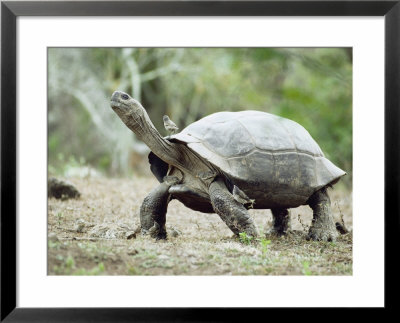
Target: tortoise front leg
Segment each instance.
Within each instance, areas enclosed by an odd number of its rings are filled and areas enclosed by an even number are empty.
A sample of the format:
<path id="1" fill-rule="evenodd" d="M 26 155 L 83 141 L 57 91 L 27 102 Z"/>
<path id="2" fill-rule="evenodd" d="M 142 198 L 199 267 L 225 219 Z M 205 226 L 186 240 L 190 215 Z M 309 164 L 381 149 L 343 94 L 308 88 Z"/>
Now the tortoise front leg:
<path id="1" fill-rule="evenodd" d="M 150 233 L 153 238 L 160 239 L 166 239 L 167 235 L 166 228 L 165 229 L 167 206 L 169 201 L 169 195 L 168 190 L 170 185 L 165 183 L 161 183 L 160 185 L 153 189 L 150 193 L 144 200 L 141 206 L 140 211 L 140 215 L 141 229 L 143 234 Z"/>
<path id="2" fill-rule="evenodd" d="M 221 218 L 227 225 L 235 235 L 239 235 L 239 233 L 244 232 L 248 235 L 254 237 L 258 236 L 257 230 L 245 207 L 240 203 L 236 201 L 232 195 L 228 190 L 225 184 L 221 179 L 218 179 L 212 183 L 209 188 L 209 193 L 212 205 L 214 210 Z"/>

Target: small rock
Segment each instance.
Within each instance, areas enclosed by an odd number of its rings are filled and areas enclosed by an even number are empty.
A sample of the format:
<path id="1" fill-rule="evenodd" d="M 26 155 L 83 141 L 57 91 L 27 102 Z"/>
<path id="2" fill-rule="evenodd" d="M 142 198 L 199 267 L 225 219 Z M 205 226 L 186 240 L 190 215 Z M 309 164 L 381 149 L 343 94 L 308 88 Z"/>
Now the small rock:
<path id="1" fill-rule="evenodd" d="M 181 233 L 180 231 L 176 229 L 171 227 L 169 231 L 169 235 L 172 237 L 178 237 Z"/>
<path id="2" fill-rule="evenodd" d="M 117 255 L 113 254 L 108 254 L 107 257 L 108 259 L 115 263 L 116 261 L 117 263 L 119 259 Z"/>
<path id="3" fill-rule="evenodd" d="M 129 225 L 122 223 L 103 223 L 95 226 L 88 232 L 90 237 L 102 238 L 107 239 L 128 239 L 127 232 L 131 232 L 135 233 Z"/>
<path id="4" fill-rule="evenodd" d="M 81 194 L 80 193 L 71 183 L 64 181 L 59 180 L 55 178 L 49 178 L 48 181 L 48 197 L 53 197 L 57 199 L 66 200 L 72 198 L 79 198 Z"/>
<path id="5" fill-rule="evenodd" d="M 82 219 L 78 219 L 75 224 L 74 231 L 78 232 L 79 233 L 85 232 L 84 231 L 86 225 L 86 222 Z"/>
<path id="6" fill-rule="evenodd" d="M 138 250 L 137 250 L 133 248 L 129 248 L 127 252 L 128 255 L 134 255 L 138 254 Z"/>
<path id="7" fill-rule="evenodd" d="M 59 240 L 56 234 L 54 233 L 49 233 L 48 236 L 48 241 L 56 242 L 60 241 Z"/>
<path id="8" fill-rule="evenodd" d="M 125 235 L 127 240 L 136 238 L 136 233 L 133 231 L 128 231 L 128 233 L 127 231 Z"/>
<path id="9" fill-rule="evenodd" d="M 167 260 L 170 258 L 166 255 L 159 255 L 157 258 L 161 260 Z"/>

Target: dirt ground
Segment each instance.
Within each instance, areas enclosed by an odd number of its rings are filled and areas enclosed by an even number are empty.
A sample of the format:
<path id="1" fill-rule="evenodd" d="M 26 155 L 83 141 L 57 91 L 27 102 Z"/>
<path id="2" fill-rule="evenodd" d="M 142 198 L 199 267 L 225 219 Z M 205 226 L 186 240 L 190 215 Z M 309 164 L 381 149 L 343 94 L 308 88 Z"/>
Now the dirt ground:
<path id="1" fill-rule="evenodd" d="M 258 241 L 249 241 L 246 237 L 236 238 L 216 214 L 204 214 L 190 210 L 178 201 L 172 201 L 168 208 L 167 219 L 168 241 L 157 241 L 147 236 L 135 235 L 131 232 L 139 225 L 139 210 L 143 199 L 158 182 L 153 178 L 135 178 L 125 179 L 95 178 L 77 179 L 69 179 L 82 194 L 80 198 L 62 201 L 54 198 L 48 198 L 48 275 L 55 275 L 352 275 L 352 193 L 342 187 L 335 187 L 330 193 L 335 221 L 342 221 L 350 233 L 340 235 L 336 242 L 324 242 L 306 241 L 305 234 L 311 223 L 312 211 L 306 206 L 290 210 L 291 221 L 289 233 L 283 237 L 266 236 L 262 234 Z M 249 210 L 261 234 L 268 231 L 272 222 L 272 216 L 269 210 Z"/>

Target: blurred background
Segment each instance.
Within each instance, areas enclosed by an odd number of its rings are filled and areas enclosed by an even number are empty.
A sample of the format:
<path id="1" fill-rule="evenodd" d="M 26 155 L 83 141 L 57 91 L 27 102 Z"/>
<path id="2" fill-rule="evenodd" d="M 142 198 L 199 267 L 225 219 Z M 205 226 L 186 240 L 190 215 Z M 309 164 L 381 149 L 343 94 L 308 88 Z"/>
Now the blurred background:
<path id="1" fill-rule="evenodd" d="M 127 92 L 142 103 L 154 124 L 162 135 L 167 135 L 161 118 L 165 113 L 182 129 L 191 123 L 209 114 L 219 111 L 261 110 L 294 120 L 306 128 L 318 143 L 328 159 L 349 173 L 341 182 L 350 189 L 352 174 L 352 48 L 49 48 L 48 53 L 48 149 L 49 175 L 68 177 L 109 176 L 115 177 L 128 176 L 150 176 L 147 160 L 148 148 L 126 127 L 112 110 L 109 103 L 111 95 L 116 89 Z"/>

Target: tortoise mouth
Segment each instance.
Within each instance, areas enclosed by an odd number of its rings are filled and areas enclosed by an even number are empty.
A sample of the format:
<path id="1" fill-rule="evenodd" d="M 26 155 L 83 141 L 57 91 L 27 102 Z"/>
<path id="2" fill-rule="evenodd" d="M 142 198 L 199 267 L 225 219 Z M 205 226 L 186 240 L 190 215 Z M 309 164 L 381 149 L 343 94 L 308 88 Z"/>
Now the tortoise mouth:
<path id="1" fill-rule="evenodd" d="M 122 102 L 115 100 L 111 100 L 110 104 L 113 109 L 118 108 L 127 108 L 128 106 L 123 102 Z"/>

